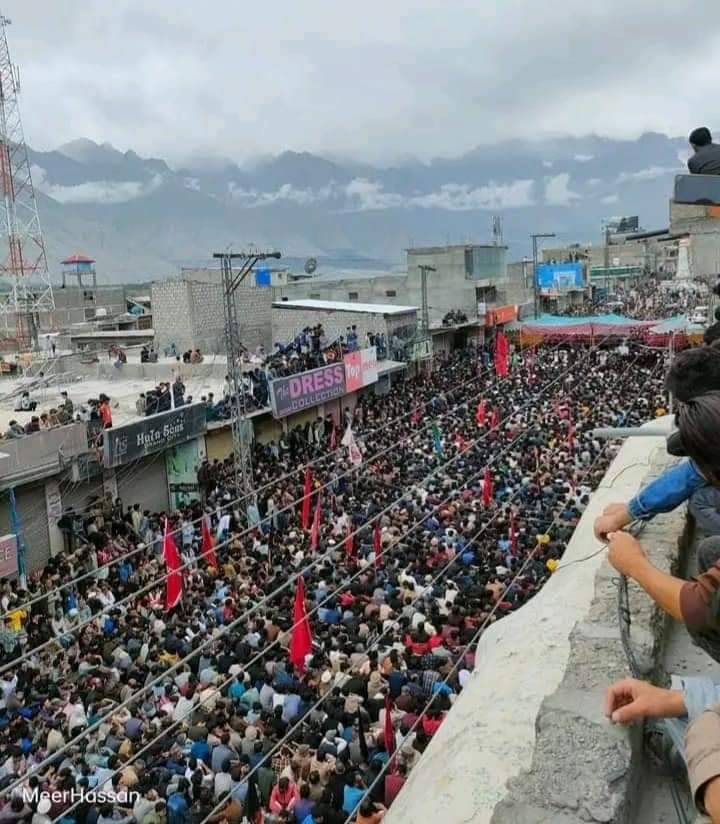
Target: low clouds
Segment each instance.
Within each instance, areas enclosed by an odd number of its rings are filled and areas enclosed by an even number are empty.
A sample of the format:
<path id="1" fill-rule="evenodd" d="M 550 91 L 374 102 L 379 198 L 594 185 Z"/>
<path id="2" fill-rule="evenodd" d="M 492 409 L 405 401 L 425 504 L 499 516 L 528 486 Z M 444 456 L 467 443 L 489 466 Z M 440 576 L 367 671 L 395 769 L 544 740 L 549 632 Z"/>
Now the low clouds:
<path id="1" fill-rule="evenodd" d="M 567 173 L 562 173 L 551 178 L 547 178 L 545 184 L 545 200 L 550 205 L 563 206 L 567 206 L 573 201 L 579 199 L 581 195 L 569 189 L 570 175 Z"/>
<path id="2" fill-rule="evenodd" d="M 478 187 L 455 183 L 448 183 L 431 192 L 408 195 L 386 190 L 382 182 L 359 177 L 344 185 L 332 183 L 319 189 L 298 188 L 286 183 L 274 192 L 262 192 L 240 188 L 234 183 L 229 184 L 229 192 L 232 198 L 248 208 L 256 208 L 284 201 L 299 205 L 328 204 L 330 208 L 348 212 L 381 211 L 391 209 L 436 209 L 449 211 L 496 210 L 527 207 L 534 204 L 533 195 L 534 182 L 530 180 L 519 180 L 504 184 L 491 183 Z"/>
<path id="3" fill-rule="evenodd" d="M 162 175 L 156 175 L 148 182 L 127 181 L 123 182 L 109 181 L 90 181 L 71 186 L 54 184 L 49 182 L 45 170 L 38 166 L 32 166 L 31 171 L 34 184 L 37 189 L 62 204 L 93 204 L 108 205 L 126 203 L 145 196 L 157 190 L 163 183 Z"/>
<path id="4" fill-rule="evenodd" d="M 632 172 L 624 172 L 617 176 L 617 183 L 651 181 L 667 175 L 684 173 L 682 167 L 670 167 L 652 166 L 644 169 Z"/>

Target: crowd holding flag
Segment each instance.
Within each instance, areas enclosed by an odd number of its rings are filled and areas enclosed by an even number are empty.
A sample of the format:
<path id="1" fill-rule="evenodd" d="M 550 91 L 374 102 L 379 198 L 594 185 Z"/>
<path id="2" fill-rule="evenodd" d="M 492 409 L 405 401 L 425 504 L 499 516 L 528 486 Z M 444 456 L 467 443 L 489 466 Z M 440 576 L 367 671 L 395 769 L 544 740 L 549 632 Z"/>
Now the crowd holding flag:
<path id="1" fill-rule="evenodd" d="M 322 510 L 322 498 L 321 493 L 317 493 L 317 500 L 312 523 L 310 538 L 310 550 L 313 551 L 317 550 L 319 543 L 320 530 Z"/>
<path id="2" fill-rule="evenodd" d="M 486 419 L 486 406 L 484 400 L 480 400 L 477 407 L 476 412 L 476 421 L 479 427 L 484 426 Z"/>
<path id="3" fill-rule="evenodd" d="M 165 605 L 168 610 L 174 608 L 180 601 L 182 597 L 183 581 L 181 568 L 182 564 L 181 558 L 174 539 L 173 534 L 169 529 L 168 520 L 165 518 L 163 544 L 163 556 L 166 567 L 167 574 L 166 583 L 166 603 Z"/>
<path id="4" fill-rule="evenodd" d="M 506 377 L 509 373 L 509 347 L 507 339 L 504 332 L 500 331 L 496 333 L 494 359 L 496 374 L 501 377 Z"/>
<path id="5" fill-rule="evenodd" d="M 344 542 L 345 550 L 348 555 L 352 556 L 354 552 L 354 536 L 353 531 L 352 524 L 348 524 L 346 537 Z"/>
<path id="6" fill-rule="evenodd" d="M 484 506 L 489 506 L 493 499 L 493 484 L 491 470 L 487 466 L 484 472 L 482 496 Z"/>
<path id="7" fill-rule="evenodd" d="M 209 518 L 206 514 L 202 521 L 202 536 L 201 551 L 207 562 L 210 567 L 217 567 L 217 560 L 215 552 L 215 544 L 210 527 Z"/>
<path id="8" fill-rule="evenodd" d="M 289 654 L 290 660 L 298 671 L 302 673 L 305 668 L 305 661 L 307 656 L 312 650 L 312 635 L 309 620 L 306 609 L 304 580 L 301 575 L 297 579 L 293 615 L 293 627 L 291 635 Z"/>
<path id="9" fill-rule="evenodd" d="M 493 408 L 490 419 L 490 430 L 497 428 L 500 422 L 499 411 L 495 408 Z"/>
<path id="10" fill-rule="evenodd" d="M 313 478 L 311 468 L 307 467 L 305 471 L 303 496 L 301 516 L 301 525 L 303 530 L 308 530 L 310 526 L 311 498 Z"/>
<path id="11" fill-rule="evenodd" d="M 382 546 L 381 529 L 379 520 L 376 520 L 373 529 L 373 541 L 374 563 L 376 568 L 380 566 L 382 562 Z"/>
<path id="12" fill-rule="evenodd" d="M 443 449 L 442 438 L 440 428 L 437 421 L 433 423 L 431 430 L 431 434 L 433 443 L 433 447 L 436 454 L 441 458 L 443 454 Z"/>

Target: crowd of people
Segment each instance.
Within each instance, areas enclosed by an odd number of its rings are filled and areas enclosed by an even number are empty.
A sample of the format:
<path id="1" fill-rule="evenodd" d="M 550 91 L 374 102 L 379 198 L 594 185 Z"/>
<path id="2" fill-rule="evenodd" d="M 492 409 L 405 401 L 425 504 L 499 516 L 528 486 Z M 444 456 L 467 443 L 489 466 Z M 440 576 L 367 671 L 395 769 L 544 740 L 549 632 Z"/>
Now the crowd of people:
<path id="1" fill-rule="evenodd" d="M 111 399 L 102 392 L 98 398 L 91 398 L 77 407 L 64 389 L 60 394 L 61 399 L 59 403 L 48 410 L 33 414 L 23 425 L 13 418 L 9 421 L 7 430 L 0 435 L 0 439 L 18 439 L 43 431 L 59 428 L 75 422 L 97 422 L 98 428 L 112 428 L 112 416 Z M 15 411 L 32 412 L 38 411 L 38 401 L 32 400 L 30 390 L 23 390 L 18 396 L 14 407 Z"/>
<path id="2" fill-rule="evenodd" d="M 613 452 L 591 436 L 593 426 L 641 423 L 665 408 L 659 354 L 640 350 L 629 357 L 610 350 L 540 347 L 513 358 L 509 376 L 500 379 L 475 348 L 454 354 L 431 373 L 398 383 L 386 397 L 368 395 L 338 421 L 322 419 L 279 440 L 253 447 L 257 502 L 236 505 L 231 461 L 202 464 L 199 475 L 203 499 L 168 515 L 182 563 L 182 593 L 175 607 L 166 604 L 164 513 L 153 513 L 140 503 L 100 498 L 87 509 L 67 511 L 62 520 L 67 549 L 24 584 L 5 583 L 0 599 L 5 615 L 0 637 L 0 791 L 4 805 L 0 818 L 46 824 L 56 817 L 79 824 L 220 822 L 343 822 L 354 812 L 361 824 L 380 820 L 473 671 L 475 642 L 481 628 L 525 603 L 551 575 Z M 291 661 L 300 578 L 312 644 L 301 661 Z M 73 790 L 115 790 L 115 801 L 76 800 Z M 203 551 L 203 517 L 216 542 L 212 564 Z M 55 790 L 51 801 L 28 801 L 21 789 Z M 353 445 L 360 460 L 347 463 Z"/>

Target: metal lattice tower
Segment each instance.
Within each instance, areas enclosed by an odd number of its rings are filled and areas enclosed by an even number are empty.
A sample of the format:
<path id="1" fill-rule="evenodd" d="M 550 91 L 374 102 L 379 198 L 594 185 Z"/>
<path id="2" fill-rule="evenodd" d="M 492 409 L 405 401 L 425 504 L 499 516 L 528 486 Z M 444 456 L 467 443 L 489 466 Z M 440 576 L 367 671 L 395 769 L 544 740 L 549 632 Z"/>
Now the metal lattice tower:
<path id="1" fill-rule="evenodd" d="M 7 38 L 7 27 L 12 22 L 0 14 L 0 193 L 5 220 L 3 230 L 7 240 L 6 254 L 0 258 L 0 277 L 5 276 L 12 281 L 12 289 L 8 297 L 0 303 L 0 314 L 4 317 L 5 333 L 10 334 L 10 315 L 15 317 L 15 333 L 19 347 L 33 342 L 37 344 L 39 313 L 52 311 L 55 307 L 47 260 L 20 113 L 18 98 L 20 87 L 19 70 L 11 61 Z"/>
<path id="2" fill-rule="evenodd" d="M 215 253 L 213 257 L 221 260 L 221 267 L 227 362 L 227 369 L 232 388 L 231 411 L 235 483 L 238 494 L 245 497 L 245 509 L 255 498 L 251 440 L 248 436 L 247 399 L 243 378 L 242 358 L 245 348 L 241 341 L 236 291 L 258 262 L 271 258 L 280 258 L 280 252 L 264 252 L 249 251 L 237 253 L 229 252 Z M 233 270 L 233 260 L 238 260 L 240 264 L 237 271 Z"/>

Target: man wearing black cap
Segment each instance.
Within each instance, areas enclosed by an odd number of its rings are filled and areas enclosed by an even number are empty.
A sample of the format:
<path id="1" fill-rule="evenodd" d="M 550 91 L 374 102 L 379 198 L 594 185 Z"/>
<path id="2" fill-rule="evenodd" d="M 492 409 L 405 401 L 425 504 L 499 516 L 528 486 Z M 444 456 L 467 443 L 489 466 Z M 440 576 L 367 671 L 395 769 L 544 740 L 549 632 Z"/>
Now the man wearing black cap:
<path id="1" fill-rule="evenodd" d="M 698 127 L 690 134 L 689 141 L 694 153 L 688 160 L 688 168 L 692 174 L 720 175 L 720 145 L 713 143 L 710 130 L 706 127 Z"/>

